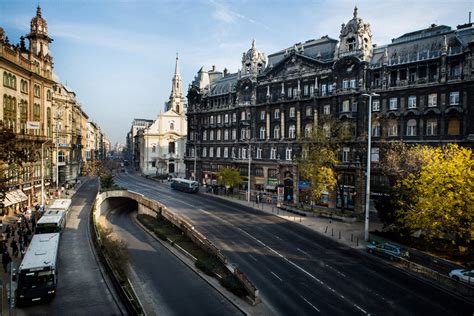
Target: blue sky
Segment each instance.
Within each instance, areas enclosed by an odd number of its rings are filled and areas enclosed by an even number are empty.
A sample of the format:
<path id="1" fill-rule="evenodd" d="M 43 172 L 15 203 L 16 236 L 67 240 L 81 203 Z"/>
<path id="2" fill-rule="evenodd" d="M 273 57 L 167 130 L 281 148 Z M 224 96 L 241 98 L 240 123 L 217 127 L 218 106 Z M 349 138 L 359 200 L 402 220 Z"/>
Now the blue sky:
<path id="1" fill-rule="evenodd" d="M 251 42 L 254 38 L 259 49 L 268 54 L 306 40 L 328 35 L 338 40 L 341 24 L 351 19 L 354 6 L 359 6 L 359 16 L 372 25 L 373 43 L 380 45 L 389 43 L 392 38 L 436 23 L 455 27 L 468 21 L 468 11 L 473 11 L 473 1 L 431 1 L 427 0 L 405 1 L 306 1 L 302 0 L 228 1 L 209 0 L 195 1 L 121 0 L 41 0 L 42 15 L 47 20 L 49 32 L 54 41 L 51 46 L 56 74 L 76 92 L 79 101 L 92 120 L 98 123 L 113 143 L 119 142 L 124 143 L 133 118 L 144 118 L 155 119 L 169 97 L 176 53 L 179 52 L 181 75 L 186 88 L 202 65 L 209 69 L 214 64 L 219 69 L 227 68 L 233 73 L 239 68 L 242 54 L 250 48 Z M 36 12 L 37 0 L 0 0 L 0 26 L 4 28 L 12 43 L 19 43 L 19 37 L 29 31 L 29 22 Z"/>

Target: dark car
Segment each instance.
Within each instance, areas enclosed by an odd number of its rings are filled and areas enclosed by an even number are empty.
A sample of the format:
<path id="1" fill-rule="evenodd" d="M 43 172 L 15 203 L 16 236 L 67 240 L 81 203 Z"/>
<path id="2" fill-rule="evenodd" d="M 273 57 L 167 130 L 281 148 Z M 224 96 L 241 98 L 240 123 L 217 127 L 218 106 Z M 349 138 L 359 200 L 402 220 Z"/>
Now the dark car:
<path id="1" fill-rule="evenodd" d="M 383 243 L 377 244 L 373 242 L 366 247 L 368 247 L 368 251 L 369 253 L 378 255 L 384 257 L 388 258 L 392 260 L 403 258 L 408 258 L 408 253 L 407 251 L 403 251 L 400 247 L 389 243 Z"/>

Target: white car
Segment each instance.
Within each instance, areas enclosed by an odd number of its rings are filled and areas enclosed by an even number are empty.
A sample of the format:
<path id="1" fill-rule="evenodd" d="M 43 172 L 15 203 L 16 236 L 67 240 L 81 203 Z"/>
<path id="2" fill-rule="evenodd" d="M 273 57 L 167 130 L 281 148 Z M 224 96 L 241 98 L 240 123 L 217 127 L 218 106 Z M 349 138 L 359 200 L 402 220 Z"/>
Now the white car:
<path id="1" fill-rule="evenodd" d="M 452 270 L 449 274 L 449 276 L 455 280 L 459 281 L 472 285 L 474 285 L 474 270 L 456 269 L 454 270 Z"/>

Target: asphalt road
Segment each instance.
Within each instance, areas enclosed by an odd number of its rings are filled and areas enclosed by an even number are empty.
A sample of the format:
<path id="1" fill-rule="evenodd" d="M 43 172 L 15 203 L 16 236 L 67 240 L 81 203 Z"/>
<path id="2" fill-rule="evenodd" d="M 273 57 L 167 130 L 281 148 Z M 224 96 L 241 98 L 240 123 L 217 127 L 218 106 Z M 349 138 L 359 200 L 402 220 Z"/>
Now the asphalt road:
<path id="1" fill-rule="evenodd" d="M 142 304 L 149 315 L 242 315 L 242 313 L 231 304 L 219 293 L 198 276 L 195 272 L 191 270 L 160 243 L 146 233 L 133 222 L 130 209 L 125 206 L 112 210 L 108 217 L 109 221 L 114 227 L 114 232 L 123 239 L 127 240 L 127 244 L 134 275 L 139 284 L 135 282 L 134 286 L 141 299 Z"/>
<path id="2" fill-rule="evenodd" d="M 72 205 L 67 220 L 66 227 L 61 237 L 59 253 L 58 274 L 58 284 L 56 297 L 50 303 L 36 304 L 17 309 L 16 315 L 122 315 L 121 310 L 113 294 L 114 289 L 107 284 L 105 271 L 101 269 L 99 260 L 95 255 L 90 237 L 89 224 L 89 216 L 93 202 L 96 196 L 98 184 L 96 180 L 91 180 L 84 183 L 72 199 Z"/>
<path id="3" fill-rule="evenodd" d="M 400 271 L 394 268 L 375 257 L 339 244 L 334 241 L 304 227 L 261 212 L 210 196 L 199 194 L 189 194 L 171 190 L 168 185 L 155 182 L 132 174 L 122 173 L 117 178 L 118 184 L 162 202 L 172 210 L 188 218 L 195 227 L 218 246 L 231 262 L 242 269 L 258 288 L 264 301 L 276 315 L 355 315 L 359 314 L 382 315 L 473 315 L 474 306 L 460 299 Z"/>

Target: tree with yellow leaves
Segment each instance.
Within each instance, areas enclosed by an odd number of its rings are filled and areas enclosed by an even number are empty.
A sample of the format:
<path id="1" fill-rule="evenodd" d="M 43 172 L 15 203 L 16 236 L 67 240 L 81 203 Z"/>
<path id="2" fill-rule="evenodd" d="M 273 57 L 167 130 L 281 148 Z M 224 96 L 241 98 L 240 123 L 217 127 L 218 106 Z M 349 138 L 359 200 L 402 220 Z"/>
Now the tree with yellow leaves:
<path id="1" fill-rule="evenodd" d="M 452 144 L 441 147 L 418 146 L 411 149 L 417 151 L 420 161 L 424 162 L 419 171 L 409 173 L 406 177 L 398 182 L 395 188 L 401 192 L 397 203 L 399 208 L 397 212 L 398 224 L 413 233 L 418 232 L 428 239 L 439 239 L 450 240 L 454 244 L 461 246 L 472 246 L 474 239 L 474 163 L 472 150 Z"/>

